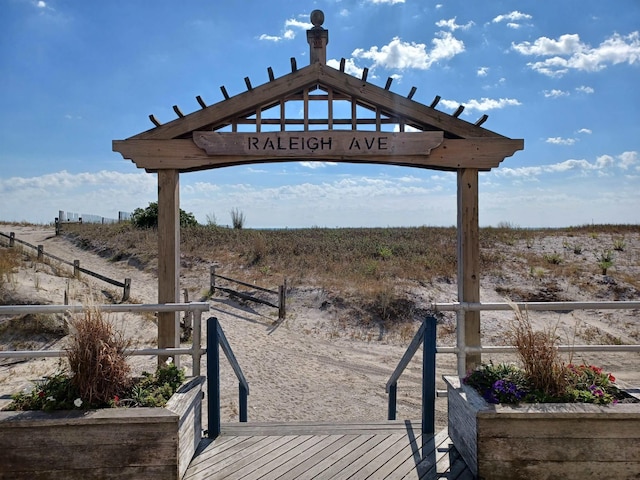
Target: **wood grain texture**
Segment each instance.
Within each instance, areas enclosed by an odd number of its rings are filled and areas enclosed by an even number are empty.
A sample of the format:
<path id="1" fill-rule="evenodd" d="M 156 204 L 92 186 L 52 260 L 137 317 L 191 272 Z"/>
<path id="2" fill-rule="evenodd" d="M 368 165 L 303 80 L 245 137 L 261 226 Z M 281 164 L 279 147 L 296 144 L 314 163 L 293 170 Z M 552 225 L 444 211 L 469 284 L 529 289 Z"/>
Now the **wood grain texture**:
<path id="1" fill-rule="evenodd" d="M 169 408 L 119 408 L 82 411 L 54 412 L 0 412 L 0 479 L 42 478 L 89 479 L 95 478 L 168 479 L 176 480 L 185 471 L 201 438 L 199 421 L 201 408 L 201 388 L 204 378 L 198 377 L 185 386 L 169 403 Z"/>

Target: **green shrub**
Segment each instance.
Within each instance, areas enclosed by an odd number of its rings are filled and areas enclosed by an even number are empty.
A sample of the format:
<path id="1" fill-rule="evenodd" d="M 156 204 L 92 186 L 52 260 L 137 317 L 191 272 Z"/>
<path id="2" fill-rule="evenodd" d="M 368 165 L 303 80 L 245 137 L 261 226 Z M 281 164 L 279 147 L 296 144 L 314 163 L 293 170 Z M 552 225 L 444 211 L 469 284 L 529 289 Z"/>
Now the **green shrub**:
<path id="1" fill-rule="evenodd" d="M 131 216 L 131 221 L 134 226 L 138 228 L 157 228 L 158 224 L 158 202 L 150 202 L 148 207 L 135 209 Z M 197 221 L 192 213 L 188 213 L 180 209 L 180 227 L 190 227 L 199 225 Z"/>

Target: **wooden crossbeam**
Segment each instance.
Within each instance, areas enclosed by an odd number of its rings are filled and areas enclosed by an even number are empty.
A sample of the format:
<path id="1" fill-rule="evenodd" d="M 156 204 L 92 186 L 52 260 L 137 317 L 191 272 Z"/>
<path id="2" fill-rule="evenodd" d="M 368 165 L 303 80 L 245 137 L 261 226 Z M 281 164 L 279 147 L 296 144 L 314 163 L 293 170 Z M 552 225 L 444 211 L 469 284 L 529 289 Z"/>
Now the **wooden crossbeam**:
<path id="1" fill-rule="evenodd" d="M 365 67 L 363 70 L 361 80 L 366 82 L 369 70 L 369 69 Z"/>
<path id="2" fill-rule="evenodd" d="M 455 112 L 452 115 L 457 118 L 463 112 L 465 108 L 464 105 L 459 105 Z"/>
<path id="3" fill-rule="evenodd" d="M 415 94 L 417 90 L 417 87 L 413 86 L 410 91 L 410 92 L 407 97 L 408 99 L 412 99 L 412 98 Z"/>
<path id="4" fill-rule="evenodd" d="M 389 90 L 391 86 L 393 79 L 392 77 L 388 77 L 384 88 L 385 90 Z"/>
<path id="5" fill-rule="evenodd" d="M 225 99 L 229 99 L 230 97 L 226 90 L 225 86 L 221 86 L 220 89 Z"/>
<path id="6" fill-rule="evenodd" d="M 440 101 L 441 99 L 442 98 L 438 95 L 436 95 L 436 96 L 430 105 L 430 108 L 435 108 Z"/>
<path id="7" fill-rule="evenodd" d="M 344 72 L 345 68 L 345 64 L 346 62 L 345 58 L 341 58 L 340 63 L 339 70 L 342 72 Z"/>
<path id="8" fill-rule="evenodd" d="M 272 67 L 268 67 L 267 69 L 269 80 L 270 81 L 274 81 L 275 79 L 275 78 Z"/>
<path id="9" fill-rule="evenodd" d="M 197 97 L 196 95 L 196 99 L 199 104 L 203 109 L 207 107 L 206 103 L 203 100 L 199 94 Z"/>
<path id="10" fill-rule="evenodd" d="M 250 79 L 249 77 L 245 77 L 244 80 L 248 90 L 251 91 L 253 88 L 251 84 Z"/>
<path id="11" fill-rule="evenodd" d="M 292 73 L 297 71 L 297 63 L 295 57 L 291 57 L 290 62 L 291 60 L 291 67 Z"/>
<path id="12" fill-rule="evenodd" d="M 162 124 L 157 120 L 153 114 L 150 114 L 149 117 L 150 121 L 157 127 L 161 126 Z"/>
<path id="13" fill-rule="evenodd" d="M 181 118 L 185 116 L 184 115 L 181 111 L 177 105 L 173 105 L 173 107 L 172 107 L 177 116 Z"/>

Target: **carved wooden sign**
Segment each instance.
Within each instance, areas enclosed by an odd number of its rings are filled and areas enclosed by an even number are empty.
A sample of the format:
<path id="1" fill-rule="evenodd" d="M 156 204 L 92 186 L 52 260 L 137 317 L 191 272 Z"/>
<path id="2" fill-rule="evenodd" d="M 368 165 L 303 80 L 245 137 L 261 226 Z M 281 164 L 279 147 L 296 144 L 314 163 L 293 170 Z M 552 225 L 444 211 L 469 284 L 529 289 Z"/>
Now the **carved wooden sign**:
<path id="1" fill-rule="evenodd" d="M 299 131 L 248 133 L 235 132 L 231 133 L 208 132 L 202 131 L 193 132 L 193 142 L 211 156 L 239 156 L 308 158 L 315 156 L 326 158 L 364 157 L 371 156 L 402 156 L 429 155 L 430 151 L 440 145 L 443 140 L 443 131 L 421 132 L 397 132 L 333 131 Z"/>

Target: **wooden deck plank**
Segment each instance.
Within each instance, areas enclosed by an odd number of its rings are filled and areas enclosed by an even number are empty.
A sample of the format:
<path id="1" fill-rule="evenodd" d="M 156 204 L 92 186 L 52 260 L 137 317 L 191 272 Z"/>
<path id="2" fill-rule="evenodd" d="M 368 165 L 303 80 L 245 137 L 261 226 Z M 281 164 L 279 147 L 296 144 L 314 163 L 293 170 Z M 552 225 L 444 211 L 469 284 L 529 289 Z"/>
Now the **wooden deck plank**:
<path id="1" fill-rule="evenodd" d="M 309 442 L 314 443 L 318 441 L 318 437 L 309 436 L 290 436 L 274 437 L 274 440 L 269 449 L 264 451 L 262 457 L 246 457 L 234 465 L 234 472 L 220 472 L 225 474 L 224 478 L 230 480 L 237 480 L 247 478 L 263 478 L 260 469 L 263 473 L 271 469 L 270 463 L 291 451 L 298 452 Z M 236 468 L 241 465 L 241 468 Z"/>
<path id="2" fill-rule="evenodd" d="M 361 445 L 354 449 L 349 449 L 349 451 L 344 450 L 346 454 L 341 457 L 338 461 L 322 472 L 323 478 L 336 478 L 343 475 L 341 472 L 352 470 L 353 463 L 360 457 L 366 453 L 369 449 L 374 448 L 385 438 L 381 435 L 374 435 Z"/>
<path id="3" fill-rule="evenodd" d="M 299 422 L 291 424 L 269 423 L 223 425 L 221 436 L 214 440 L 204 439 L 182 480 L 197 480 L 259 478 L 264 480 L 325 479 L 329 480 L 402 479 L 421 479 L 473 480 L 473 476 L 451 443 L 446 430 L 427 437 L 423 451 L 419 422 L 357 422 L 337 424 L 330 424 L 319 422 Z"/>
<path id="4" fill-rule="evenodd" d="M 319 449 L 315 449 L 315 451 L 310 451 L 299 463 L 295 463 L 284 465 L 264 477 L 264 480 L 270 480 L 278 478 L 283 479 L 294 479 L 301 478 L 304 474 L 306 477 L 308 470 L 313 468 L 324 459 L 356 439 L 358 435 L 333 435 L 327 437 L 325 441 L 318 445 Z"/>
<path id="5" fill-rule="evenodd" d="M 281 477 L 284 480 L 295 480 L 299 478 L 311 479 L 316 478 L 336 478 L 327 475 L 326 470 L 330 468 L 351 452 L 365 444 L 371 439 L 374 438 L 374 435 L 357 435 L 349 442 L 326 456 L 320 461 L 297 477 L 292 475 L 291 476 L 291 471 Z"/>

